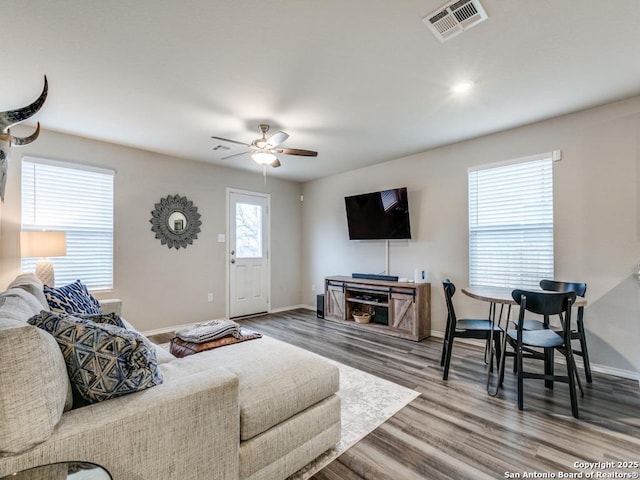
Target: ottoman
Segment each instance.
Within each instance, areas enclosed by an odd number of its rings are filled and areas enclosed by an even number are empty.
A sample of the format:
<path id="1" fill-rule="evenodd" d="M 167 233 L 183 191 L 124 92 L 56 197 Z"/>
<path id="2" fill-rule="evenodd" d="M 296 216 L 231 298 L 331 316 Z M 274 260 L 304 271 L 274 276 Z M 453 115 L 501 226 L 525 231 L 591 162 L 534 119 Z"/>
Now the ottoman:
<path id="1" fill-rule="evenodd" d="M 197 353 L 200 358 L 223 366 L 239 378 L 240 438 L 240 479 L 282 478 L 306 465 L 310 459 L 318 456 L 340 440 L 340 401 L 336 393 L 339 388 L 339 371 L 337 367 L 315 354 L 267 337 Z"/>

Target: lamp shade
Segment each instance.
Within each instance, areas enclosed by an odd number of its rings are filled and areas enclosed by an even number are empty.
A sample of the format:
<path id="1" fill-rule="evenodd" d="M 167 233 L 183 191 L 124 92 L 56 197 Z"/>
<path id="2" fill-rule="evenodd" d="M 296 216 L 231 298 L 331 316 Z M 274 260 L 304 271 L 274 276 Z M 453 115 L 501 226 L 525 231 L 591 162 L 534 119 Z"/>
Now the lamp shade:
<path id="1" fill-rule="evenodd" d="M 66 233 L 61 231 L 22 231 L 20 237 L 21 257 L 45 257 L 66 256 Z"/>

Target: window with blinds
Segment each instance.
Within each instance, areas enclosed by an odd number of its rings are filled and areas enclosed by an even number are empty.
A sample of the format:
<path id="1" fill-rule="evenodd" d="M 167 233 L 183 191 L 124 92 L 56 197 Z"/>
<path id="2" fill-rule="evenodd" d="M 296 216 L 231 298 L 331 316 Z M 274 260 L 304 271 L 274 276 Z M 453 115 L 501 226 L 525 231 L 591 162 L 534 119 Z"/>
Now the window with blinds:
<path id="1" fill-rule="evenodd" d="M 498 165 L 469 169 L 468 176 L 469 215 L 469 256 L 470 284 L 531 289 L 538 289 L 540 279 L 554 279 L 553 208 L 553 172 L 551 154 L 539 156 Z"/>
<path id="2" fill-rule="evenodd" d="M 113 183 L 114 171 L 73 164 L 28 157 L 24 157 L 22 163 L 22 231 L 53 230 L 66 231 L 67 249 L 67 256 L 51 258 L 55 271 L 55 281 L 57 285 L 66 285 L 79 279 L 91 290 L 111 289 L 113 285 Z M 22 272 L 33 272 L 38 258 L 22 258 Z"/>

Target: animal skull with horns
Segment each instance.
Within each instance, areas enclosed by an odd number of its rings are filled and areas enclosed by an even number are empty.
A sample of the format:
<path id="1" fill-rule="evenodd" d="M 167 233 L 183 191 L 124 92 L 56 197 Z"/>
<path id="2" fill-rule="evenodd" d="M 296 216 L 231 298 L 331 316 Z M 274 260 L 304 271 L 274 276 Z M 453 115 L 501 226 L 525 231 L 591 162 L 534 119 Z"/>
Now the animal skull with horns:
<path id="1" fill-rule="evenodd" d="M 40 131 L 40 126 L 39 121 L 34 132 L 30 135 L 26 137 L 16 137 L 11 135 L 10 130 L 11 127 L 29 118 L 39 111 L 46 99 L 48 90 L 48 85 L 47 78 L 45 75 L 43 91 L 35 101 L 29 105 L 18 109 L 0 112 L 0 200 L 4 203 L 4 194 L 6 182 L 7 169 L 9 157 L 9 150 L 11 146 L 21 146 L 29 144 L 38 138 Z"/>

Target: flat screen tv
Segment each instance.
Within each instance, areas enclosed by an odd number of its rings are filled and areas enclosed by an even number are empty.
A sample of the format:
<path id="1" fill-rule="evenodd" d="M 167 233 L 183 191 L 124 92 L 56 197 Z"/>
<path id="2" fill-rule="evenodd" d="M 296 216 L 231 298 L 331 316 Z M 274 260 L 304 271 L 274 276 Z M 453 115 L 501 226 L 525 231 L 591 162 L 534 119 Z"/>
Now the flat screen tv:
<path id="1" fill-rule="evenodd" d="M 345 201 L 349 238 L 353 240 L 410 239 L 411 237 L 407 191 L 406 187 L 393 189 L 345 197 Z"/>

